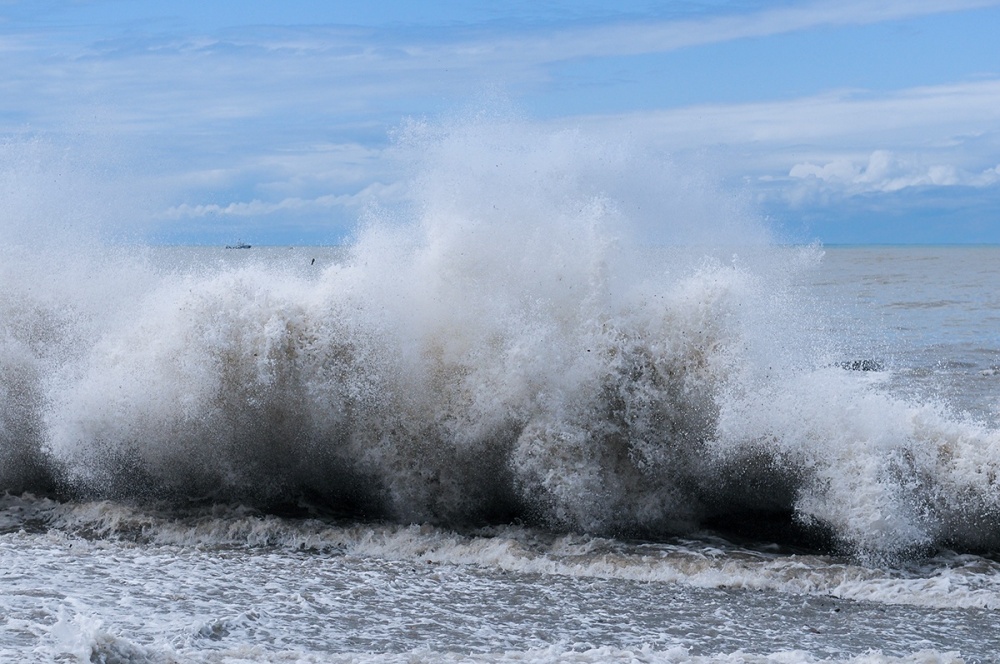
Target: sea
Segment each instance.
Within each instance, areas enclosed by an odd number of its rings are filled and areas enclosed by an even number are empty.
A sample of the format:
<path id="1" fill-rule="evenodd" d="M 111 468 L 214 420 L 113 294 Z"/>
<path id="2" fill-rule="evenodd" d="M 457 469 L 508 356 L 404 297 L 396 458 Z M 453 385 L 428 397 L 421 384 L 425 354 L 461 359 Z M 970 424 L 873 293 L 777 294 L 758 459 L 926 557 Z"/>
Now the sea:
<path id="1" fill-rule="evenodd" d="M 643 161 L 629 172 L 617 148 L 559 151 L 570 138 L 527 140 L 517 150 L 487 149 L 467 137 L 437 139 L 436 157 L 413 178 L 413 194 L 403 207 L 369 209 L 354 235 L 340 246 L 204 247 L 115 242 L 63 230 L 25 242 L 7 232 L 0 255 L 0 660 L 12 662 L 424 662 L 917 663 L 1000 662 L 1000 246 L 830 246 L 783 242 L 739 199 L 671 170 L 666 188 L 637 186 L 654 175 Z"/>

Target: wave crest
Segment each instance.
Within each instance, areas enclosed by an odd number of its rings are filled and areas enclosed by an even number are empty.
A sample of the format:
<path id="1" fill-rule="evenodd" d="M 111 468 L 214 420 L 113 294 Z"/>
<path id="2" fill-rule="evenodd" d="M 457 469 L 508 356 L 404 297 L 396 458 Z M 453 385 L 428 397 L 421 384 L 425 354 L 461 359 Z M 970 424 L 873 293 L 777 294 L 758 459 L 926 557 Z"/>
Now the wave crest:
<path id="1" fill-rule="evenodd" d="M 621 146 L 594 145 L 575 133 L 548 135 L 517 125 L 473 125 L 413 139 L 425 155 L 408 204 L 391 214 L 374 212 L 344 256 L 316 273 L 302 274 L 283 266 L 280 254 L 240 266 L 179 271 L 136 260 L 115 266 L 97 257 L 62 261 L 41 279 L 38 258 L 8 250 L 0 348 L 0 480 L 9 492 L 48 486 L 73 496 L 203 498 L 275 504 L 305 496 L 353 513 L 452 524 L 525 519 L 560 529 L 657 536 L 770 513 L 820 533 L 861 555 L 896 555 L 930 546 L 990 547 L 1000 544 L 996 477 L 998 433 L 936 406 L 897 400 L 835 362 L 836 343 L 815 331 L 820 326 L 794 282 L 797 274 L 818 260 L 818 251 L 768 246 L 757 223 L 674 166 Z M 634 238 L 655 215 L 659 238 L 675 236 L 672 247 L 648 248 Z M 711 243 L 712 214 L 728 214 Z"/>

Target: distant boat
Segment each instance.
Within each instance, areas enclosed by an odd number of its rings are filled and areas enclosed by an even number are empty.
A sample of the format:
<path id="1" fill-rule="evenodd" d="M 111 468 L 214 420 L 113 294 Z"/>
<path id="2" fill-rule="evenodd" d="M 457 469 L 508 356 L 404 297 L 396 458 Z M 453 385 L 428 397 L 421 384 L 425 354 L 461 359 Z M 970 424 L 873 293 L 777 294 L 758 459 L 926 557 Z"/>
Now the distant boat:
<path id="1" fill-rule="evenodd" d="M 240 241 L 234 245 L 227 245 L 225 249 L 247 249 L 251 248 L 251 245 Z"/>

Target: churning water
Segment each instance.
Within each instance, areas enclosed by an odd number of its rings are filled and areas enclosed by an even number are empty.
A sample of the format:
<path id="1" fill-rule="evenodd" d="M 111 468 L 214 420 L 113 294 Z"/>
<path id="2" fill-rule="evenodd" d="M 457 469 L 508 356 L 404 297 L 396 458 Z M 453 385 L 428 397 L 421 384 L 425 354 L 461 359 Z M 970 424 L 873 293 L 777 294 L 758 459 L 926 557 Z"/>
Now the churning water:
<path id="1" fill-rule="evenodd" d="M 340 248 L 110 248 L 88 240 L 16 241 L 19 218 L 7 218 L 0 274 L 0 518 L 0 655 L 19 661 L 394 661 L 909 662 L 992 661 L 998 649 L 1000 506 L 998 250 L 990 248 L 832 248 L 779 246 L 738 201 L 678 167 L 617 144 L 594 143 L 572 132 L 548 134 L 520 125 L 480 121 L 445 129 L 414 127 L 403 140 L 415 162 L 406 204 L 369 212 L 352 242 Z"/>

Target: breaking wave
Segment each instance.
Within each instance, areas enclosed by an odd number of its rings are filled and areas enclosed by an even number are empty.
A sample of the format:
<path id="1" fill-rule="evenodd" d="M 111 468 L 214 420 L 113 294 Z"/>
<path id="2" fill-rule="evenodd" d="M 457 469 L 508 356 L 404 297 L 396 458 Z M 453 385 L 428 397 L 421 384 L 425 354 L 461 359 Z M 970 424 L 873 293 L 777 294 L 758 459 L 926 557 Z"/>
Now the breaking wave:
<path id="1" fill-rule="evenodd" d="M 522 521 L 560 530 L 656 537 L 714 525 L 783 521 L 787 527 L 863 556 L 892 557 L 943 545 L 977 549 L 1000 545 L 1000 435 L 937 404 L 894 399 L 860 374 L 841 368 L 836 340 L 823 336 L 818 313 L 796 283 L 822 257 L 819 249 L 779 247 L 740 202 L 698 176 L 626 142 L 602 143 L 573 132 L 546 132 L 524 123 L 481 119 L 445 126 L 413 125 L 402 132 L 399 151 L 413 169 L 406 203 L 370 211 L 350 244 L 329 264 L 292 268 L 277 251 L 239 263 L 163 264 L 165 252 L 6 242 L 0 253 L 0 489 L 81 498 L 240 501 L 271 507 L 303 499 L 343 513 L 451 526 Z"/>

